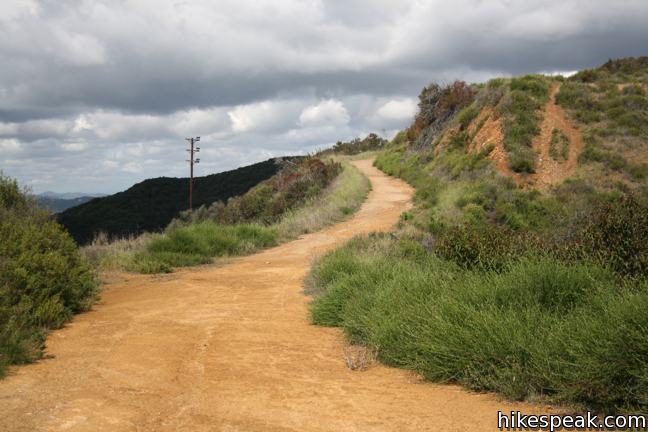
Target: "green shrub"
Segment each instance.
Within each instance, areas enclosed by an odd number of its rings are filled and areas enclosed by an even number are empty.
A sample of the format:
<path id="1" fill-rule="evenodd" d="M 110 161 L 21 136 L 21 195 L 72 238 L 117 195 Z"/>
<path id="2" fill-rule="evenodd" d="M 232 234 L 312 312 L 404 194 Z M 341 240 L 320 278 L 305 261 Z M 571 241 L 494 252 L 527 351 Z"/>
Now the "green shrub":
<path id="1" fill-rule="evenodd" d="M 407 138 L 410 143 L 414 143 L 420 147 L 431 147 L 439 131 L 443 129 L 447 122 L 454 118 L 456 114 L 473 103 L 475 96 L 475 89 L 471 86 L 462 81 L 455 81 L 454 83 L 444 86 L 434 83 L 427 86 L 422 90 L 419 96 L 419 112 L 416 117 L 413 124 L 407 129 Z"/>
<path id="2" fill-rule="evenodd" d="M 621 274 L 630 276 L 641 277 L 648 277 L 648 211 L 648 205 L 632 195 L 626 195 L 606 201 L 599 201 L 582 221 L 581 228 L 577 233 L 575 238 L 576 246 L 580 254 L 591 259 L 596 259 Z"/>
<path id="3" fill-rule="evenodd" d="M 374 133 L 370 133 L 364 139 L 356 138 L 348 142 L 338 141 L 332 149 L 318 153 L 318 155 L 325 155 L 329 153 L 332 153 L 348 155 L 354 155 L 369 151 L 381 150 L 387 145 L 388 141 Z M 396 137 L 400 140 L 406 139 L 406 133 L 402 132 Z"/>
<path id="4" fill-rule="evenodd" d="M 512 79 L 511 82 L 510 87 L 512 91 L 519 91 L 529 95 L 540 102 L 545 101 L 546 103 L 549 88 L 545 77 L 538 75 L 528 75 L 521 77 Z"/>
<path id="5" fill-rule="evenodd" d="M 602 118 L 601 112 L 603 108 L 593 95 L 593 91 L 588 85 L 571 81 L 563 83 L 556 97 L 556 103 L 570 110 L 576 118 L 578 120 L 584 123 L 594 123 L 600 121 Z"/>
<path id="6" fill-rule="evenodd" d="M 449 228 L 438 236 L 434 251 L 437 256 L 453 262 L 466 269 L 501 270 L 507 266 L 510 262 L 531 248 L 531 243 L 534 239 L 528 238 L 528 234 L 520 233 L 505 227 L 493 224 L 478 224 L 469 223 Z"/>
<path id="7" fill-rule="evenodd" d="M 496 78 L 489 80 L 487 83 L 487 88 L 491 89 L 498 88 L 502 87 L 506 82 L 507 81 L 503 78 Z"/>
<path id="8" fill-rule="evenodd" d="M 16 182 L 0 176 L 0 375 L 3 365 L 29 362 L 41 356 L 45 332 L 49 329 L 59 327 L 74 314 L 88 309 L 96 297 L 97 285 L 93 274 L 87 265 L 80 257 L 74 242 L 49 215 L 37 209 L 35 204 L 18 188 Z"/>
<path id="9" fill-rule="evenodd" d="M 579 81 L 585 83 L 592 83 L 598 80 L 601 74 L 598 70 L 594 69 L 586 69 L 581 71 L 580 71 L 573 76 L 571 80 Z"/>
<path id="10" fill-rule="evenodd" d="M 469 106 L 461 110 L 457 115 L 457 119 L 462 129 L 466 129 L 471 122 L 477 117 L 480 111 L 479 107 L 474 103 Z"/>

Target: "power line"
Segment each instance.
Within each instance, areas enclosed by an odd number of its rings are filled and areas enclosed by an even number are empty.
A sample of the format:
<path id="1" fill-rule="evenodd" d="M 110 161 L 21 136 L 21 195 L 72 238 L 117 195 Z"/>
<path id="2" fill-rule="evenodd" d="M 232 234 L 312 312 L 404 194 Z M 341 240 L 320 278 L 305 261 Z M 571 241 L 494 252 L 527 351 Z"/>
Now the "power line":
<path id="1" fill-rule="evenodd" d="M 190 159 L 186 161 L 190 163 L 189 195 L 189 211 L 192 212 L 193 202 L 193 179 L 194 165 L 200 162 L 200 158 L 194 158 L 194 155 L 200 151 L 200 147 L 194 147 L 194 144 L 200 141 L 200 137 L 190 138 L 186 138 L 184 139 L 190 143 L 190 148 L 186 150 L 190 153 Z"/>

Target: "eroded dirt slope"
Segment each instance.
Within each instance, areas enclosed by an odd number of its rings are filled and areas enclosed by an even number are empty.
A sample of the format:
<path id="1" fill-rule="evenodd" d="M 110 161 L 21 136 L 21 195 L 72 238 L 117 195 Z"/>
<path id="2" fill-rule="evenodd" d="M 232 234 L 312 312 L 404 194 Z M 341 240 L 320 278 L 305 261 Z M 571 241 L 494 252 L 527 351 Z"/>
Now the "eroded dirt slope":
<path id="1" fill-rule="evenodd" d="M 555 98 L 560 89 L 560 84 L 555 84 L 550 91 L 550 96 L 541 113 L 540 133 L 534 139 L 532 145 L 534 151 L 537 155 L 535 173 L 526 175 L 515 173 L 508 167 L 508 156 L 503 144 L 504 138 L 502 119 L 495 110 L 489 107 L 484 108 L 468 128 L 468 132 L 473 136 L 467 151 L 472 154 L 477 153 L 488 145 L 492 145 L 493 149 L 488 156 L 493 162 L 495 169 L 501 174 L 512 178 L 520 185 L 526 188 L 533 188 L 544 189 L 550 186 L 561 182 L 574 174 L 578 164 L 578 158 L 583 148 L 583 142 L 582 133 L 572 124 L 563 108 L 555 103 Z M 568 151 L 565 159 L 551 155 L 552 138 L 554 131 L 565 136 L 568 141 Z M 560 143 L 555 143 L 556 147 L 560 147 Z"/>
<path id="2" fill-rule="evenodd" d="M 560 85 L 554 85 L 550 92 L 550 98 L 544 109 L 542 122 L 540 126 L 540 133 L 533 142 L 533 147 L 538 155 L 535 174 L 531 175 L 529 180 L 534 187 L 544 188 L 550 185 L 559 183 L 573 174 L 576 169 L 579 156 L 583 148 L 583 141 L 581 132 L 573 125 L 562 107 L 556 104 L 555 99 L 556 95 L 560 89 Z M 566 136 L 569 141 L 567 158 L 563 160 L 553 158 L 550 153 L 553 130 L 558 131 Z"/>
<path id="3" fill-rule="evenodd" d="M 373 189 L 360 211 L 351 220 L 250 257 L 240 258 L 227 265 L 186 269 L 165 277 L 117 275 L 93 311 L 76 317 L 68 327 L 50 334 L 47 352 L 54 357 L 35 364 L 13 369 L 9 377 L 0 382 L 0 431 L 370 431 L 468 431 L 497 430 L 497 410 L 518 410 L 539 413 L 542 409 L 522 404 L 500 403 L 495 396 L 471 394 L 457 387 L 426 384 L 410 373 L 377 365 L 364 372 L 349 371 L 342 356 L 344 341 L 339 331 L 309 325 L 306 298 L 302 292 L 302 281 L 314 257 L 357 234 L 390 229 L 403 211 L 409 208 L 412 190 L 401 181 L 384 176 L 367 161 L 357 161 L 357 166 L 371 178 Z"/>

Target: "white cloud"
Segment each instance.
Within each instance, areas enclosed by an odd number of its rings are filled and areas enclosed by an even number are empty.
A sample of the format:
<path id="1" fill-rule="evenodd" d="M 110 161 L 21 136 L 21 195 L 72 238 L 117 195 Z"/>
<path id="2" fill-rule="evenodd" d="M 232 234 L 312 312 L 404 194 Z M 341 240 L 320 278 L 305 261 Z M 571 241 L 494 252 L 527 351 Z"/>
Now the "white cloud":
<path id="1" fill-rule="evenodd" d="M 61 144 L 61 147 L 64 151 L 69 152 L 79 152 L 85 150 L 87 147 L 87 143 L 83 142 L 70 142 L 72 143 L 67 143 Z"/>
<path id="2" fill-rule="evenodd" d="M 0 123 L 0 136 L 8 136 L 15 135 L 19 132 L 18 124 L 14 123 Z"/>
<path id="3" fill-rule="evenodd" d="M 139 173 L 142 169 L 142 164 L 137 162 L 128 162 L 121 166 L 122 171 L 130 173 Z"/>
<path id="4" fill-rule="evenodd" d="M 184 110 L 171 115 L 168 120 L 170 124 L 169 129 L 179 137 L 204 136 L 214 133 L 222 133 L 230 129 L 229 119 L 226 115 L 226 108 L 215 107 L 215 108 Z"/>
<path id="5" fill-rule="evenodd" d="M 303 101 L 297 100 L 268 100 L 252 104 L 242 105 L 237 106 L 227 112 L 230 120 L 232 131 L 236 133 L 249 132 L 274 132 L 282 130 L 295 124 L 298 115 L 303 105 Z"/>
<path id="6" fill-rule="evenodd" d="M 126 114 L 116 111 L 98 110 L 86 114 L 83 126 L 85 130 L 90 131 L 97 137 L 102 140 L 123 141 L 121 140 L 135 141 L 142 138 L 149 139 L 154 139 L 161 136 L 168 136 L 168 129 L 169 123 L 165 117 L 151 114 L 142 115 L 138 114 Z"/>
<path id="7" fill-rule="evenodd" d="M 74 65 L 99 65 L 107 62 L 107 56 L 105 48 L 96 37 L 90 35 L 70 32 L 69 30 L 58 29 L 55 33 L 59 40 L 60 44 L 57 48 L 56 55 L 64 58 L 70 63 Z"/>
<path id="8" fill-rule="evenodd" d="M 381 118 L 387 120 L 405 120 L 412 119 L 418 109 L 416 100 L 412 98 L 404 98 L 400 99 L 392 99 L 380 107 L 377 111 L 377 115 Z"/>
<path id="9" fill-rule="evenodd" d="M 111 169 L 117 168 L 119 165 L 119 163 L 113 160 L 108 160 L 110 159 L 102 161 L 102 165 L 106 168 Z"/>
<path id="10" fill-rule="evenodd" d="M 350 118 L 347 110 L 343 102 L 335 99 L 322 100 L 317 104 L 306 107 L 299 116 L 299 125 L 303 127 L 345 125 L 349 123 Z"/>
<path id="11" fill-rule="evenodd" d="M 129 157 L 131 156 L 139 158 L 148 155 L 154 155 L 159 154 L 164 150 L 165 144 L 150 142 L 142 143 L 144 142 L 139 142 L 135 143 L 131 143 L 126 146 L 125 152 L 125 157 Z M 182 147 L 180 139 L 178 141 L 178 148 Z"/>
<path id="12" fill-rule="evenodd" d="M 278 114 L 271 103 L 266 101 L 260 103 L 242 106 L 238 106 L 228 113 L 232 126 L 232 130 L 235 132 L 245 132 L 257 129 L 272 123 L 273 120 Z"/>
<path id="13" fill-rule="evenodd" d="M 15 153 L 21 150 L 22 147 L 20 142 L 16 139 L 0 139 L 0 149 L 4 154 L 4 152 L 9 153 Z"/>

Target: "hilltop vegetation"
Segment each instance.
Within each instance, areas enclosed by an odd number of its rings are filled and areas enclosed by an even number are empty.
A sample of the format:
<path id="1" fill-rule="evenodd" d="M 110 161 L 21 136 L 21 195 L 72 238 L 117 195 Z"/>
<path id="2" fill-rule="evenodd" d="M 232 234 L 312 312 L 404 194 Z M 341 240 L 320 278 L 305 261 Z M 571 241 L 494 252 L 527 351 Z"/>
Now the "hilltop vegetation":
<path id="1" fill-rule="evenodd" d="M 68 209 L 58 215 L 58 220 L 79 244 L 86 244 L 102 233 L 111 239 L 121 238 L 164 229 L 180 212 L 187 209 L 188 179 L 162 177 L 143 181 L 122 192 L 107 197 L 97 198 L 79 206 Z M 241 195 L 260 182 L 269 178 L 278 172 L 280 165 L 276 160 L 272 159 L 263 162 L 221 173 L 194 178 L 194 207 L 212 204 L 217 201 L 224 201 L 232 197 Z"/>
<path id="2" fill-rule="evenodd" d="M 318 153 L 319 156 L 336 154 L 341 155 L 356 155 L 362 153 L 380 150 L 386 147 L 388 140 L 380 137 L 374 133 L 370 133 L 364 138 L 356 138 L 347 142 L 339 141 L 332 147 Z"/>
<path id="3" fill-rule="evenodd" d="M 0 175 L 0 377 L 7 365 L 29 362 L 41 356 L 46 330 L 61 327 L 73 314 L 88 309 L 96 297 L 97 285 L 90 269 L 81 258 L 74 242 L 64 230 L 45 212 L 39 209 L 34 201 L 21 191 L 15 182 Z"/>
<path id="4" fill-rule="evenodd" d="M 566 81 L 556 99 L 582 127 L 585 145 L 581 160 L 600 181 L 617 183 L 618 188 L 633 187 L 637 182 L 645 187 L 645 181 L 648 176 L 648 154 L 645 143 L 648 135 L 648 57 L 610 61 L 599 68 L 581 71 Z"/>
<path id="5" fill-rule="evenodd" d="M 648 114 L 645 95 L 648 58 L 615 60 L 597 69 L 579 73 L 569 78 L 534 75 L 473 85 L 457 82 L 448 86 L 430 85 L 420 93 L 419 113 L 411 126 L 396 136 L 375 162 L 386 173 L 402 177 L 416 188 L 414 209 L 404 215 L 396 233 L 359 238 L 320 261 L 309 278 L 310 289 L 317 294 L 311 309 L 314 323 L 342 327 L 352 342 L 370 346 L 385 363 L 418 371 L 433 381 L 460 383 L 475 390 L 497 391 L 511 398 L 556 402 L 610 412 L 648 412 L 648 219 L 648 181 L 643 173 L 648 152 Z"/>

